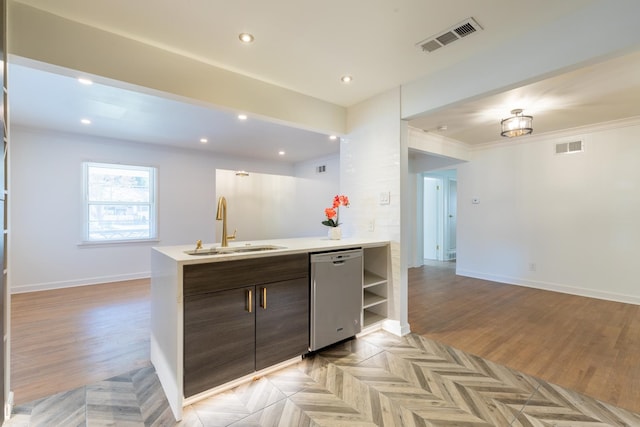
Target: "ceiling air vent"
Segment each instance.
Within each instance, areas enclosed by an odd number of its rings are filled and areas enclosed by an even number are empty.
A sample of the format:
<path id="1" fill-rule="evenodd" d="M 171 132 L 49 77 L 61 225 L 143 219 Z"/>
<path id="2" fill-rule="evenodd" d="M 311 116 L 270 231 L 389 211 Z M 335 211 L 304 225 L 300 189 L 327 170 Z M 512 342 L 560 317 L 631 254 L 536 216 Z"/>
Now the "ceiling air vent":
<path id="1" fill-rule="evenodd" d="M 560 143 L 555 144 L 555 154 L 568 154 L 580 152 L 583 152 L 584 150 L 583 142 L 581 140 L 577 141 L 568 142 Z"/>
<path id="2" fill-rule="evenodd" d="M 455 41 L 481 30 L 482 28 L 473 18 L 469 18 L 452 27 L 420 42 L 415 45 L 425 52 L 432 52 Z"/>

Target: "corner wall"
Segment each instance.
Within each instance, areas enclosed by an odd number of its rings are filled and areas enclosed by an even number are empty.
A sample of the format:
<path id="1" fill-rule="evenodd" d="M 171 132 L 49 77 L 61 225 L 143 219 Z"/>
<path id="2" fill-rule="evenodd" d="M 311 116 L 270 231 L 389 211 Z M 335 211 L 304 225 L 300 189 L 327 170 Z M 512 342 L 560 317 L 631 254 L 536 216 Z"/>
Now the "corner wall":
<path id="1" fill-rule="evenodd" d="M 407 283 L 406 252 L 403 248 L 401 221 L 403 202 L 402 195 L 407 195 L 402 182 L 407 174 L 408 156 L 406 142 L 407 127 L 400 121 L 400 88 L 382 94 L 350 108 L 348 112 L 348 134 L 341 140 L 340 175 L 340 192 L 350 197 L 351 207 L 340 211 L 344 235 L 389 240 L 391 245 L 391 266 L 392 276 L 388 318 L 393 321 L 384 327 L 399 335 L 410 332 L 407 317 Z M 380 204 L 380 195 L 389 192 L 389 204 Z"/>
<path id="2" fill-rule="evenodd" d="M 640 304 L 640 290 L 637 285 L 637 267 L 640 208 L 640 169 L 637 162 L 640 157 L 640 120 L 570 133 L 515 139 L 503 144 L 475 151 L 473 161 L 458 166 L 458 246 L 457 273 L 461 275 L 611 300 Z M 582 139 L 586 148 L 583 153 L 555 155 L 555 143 L 572 141 Z M 479 204 L 472 204 L 472 198 L 479 198 Z"/>

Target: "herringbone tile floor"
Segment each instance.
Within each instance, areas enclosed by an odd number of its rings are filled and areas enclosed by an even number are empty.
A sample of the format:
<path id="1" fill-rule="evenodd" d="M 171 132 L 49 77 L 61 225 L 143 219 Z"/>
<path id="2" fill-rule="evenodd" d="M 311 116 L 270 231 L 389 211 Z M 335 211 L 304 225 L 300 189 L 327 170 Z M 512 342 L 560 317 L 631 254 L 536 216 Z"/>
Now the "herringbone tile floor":
<path id="1" fill-rule="evenodd" d="M 384 332 L 377 332 L 330 347 L 287 368 L 185 408 L 183 420 L 177 425 L 188 427 L 219 426 L 380 426 L 420 427 L 433 426 L 640 426 L 640 415 L 598 401 L 414 334 L 400 338 Z M 8 425 L 59 426 L 83 425 L 150 426 L 174 425 L 152 367 L 138 371 L 75 392 L 64 393 L 17 408 L 17 415 Z"/>

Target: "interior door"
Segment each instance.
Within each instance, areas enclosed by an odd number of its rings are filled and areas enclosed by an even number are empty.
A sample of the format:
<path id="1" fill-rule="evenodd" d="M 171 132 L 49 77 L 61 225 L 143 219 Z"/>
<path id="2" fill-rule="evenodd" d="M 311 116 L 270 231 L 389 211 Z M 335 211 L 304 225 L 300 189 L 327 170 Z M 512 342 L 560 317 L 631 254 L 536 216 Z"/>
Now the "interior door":
<path id="1" fill-rule="evenodd" d="M 449 178 L 448 183 L 447 206 L 448 211 L 445 219 L 446 223 L 446 241 L 445 245 L 446 247 L 445 260 L 456 260 L 456 245 L 457 237 L 456 233 L 457 227 L 457 181 Z"/>
<path id="2" fill-rule="evenodd" d="M 439 225 L 441 214 L 440 191 L 441 183 L 441 179 L 430 177 L 424 177 L 424 193 L 423 201 L 424 205 L 423 212 L 424 216 L 423 221 L 423 226 L 424 238 L 423 243 L 424 259 L 435 260 L 440 259 L 440 229 Z"/>

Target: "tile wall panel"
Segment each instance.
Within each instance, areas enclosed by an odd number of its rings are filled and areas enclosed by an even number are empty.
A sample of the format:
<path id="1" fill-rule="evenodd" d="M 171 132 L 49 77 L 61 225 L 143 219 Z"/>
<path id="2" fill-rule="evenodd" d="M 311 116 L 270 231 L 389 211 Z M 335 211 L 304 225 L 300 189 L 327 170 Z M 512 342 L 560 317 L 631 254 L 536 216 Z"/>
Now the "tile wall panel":
<path id="1" fill-rule="evenodd" d="M 401 194 L 400 180 L 401 176 L 401 150 L 400 137 L 401 133 L 399 89 L 394 89 L 353 107 L 348 110 L 348 133 L 341 142 L 341 193 L 348 195 L 351 201 L 351 207 L 341 211 L 341 220 L 344 225 L 344 234 L 349 236 L 382 238 L 391 241 L 392 274 L 389 310 L 389 319 L 399 320 L 401 311 L 407 309 L 400 304 L 400 294 L 402 283 L 400 271 L 401 260 L 400 241 Z M 381 193 L 389 193 L 389 203 L 383 205 L 380 201 Z"/>

